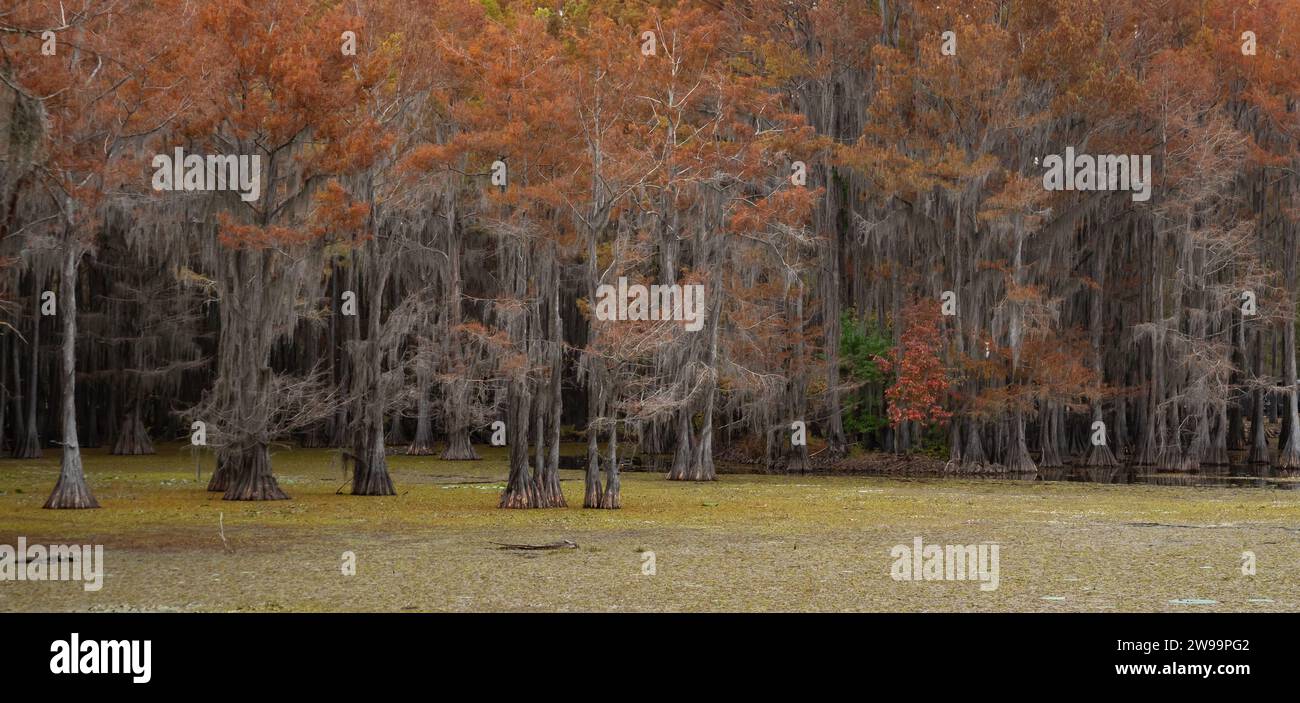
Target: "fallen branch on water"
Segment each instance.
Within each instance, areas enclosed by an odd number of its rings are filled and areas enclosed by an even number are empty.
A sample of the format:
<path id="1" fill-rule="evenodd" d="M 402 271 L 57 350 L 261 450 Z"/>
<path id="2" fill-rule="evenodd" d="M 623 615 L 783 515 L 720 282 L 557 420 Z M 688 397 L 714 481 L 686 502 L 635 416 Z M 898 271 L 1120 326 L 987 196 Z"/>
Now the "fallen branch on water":
<path id="1" fill-rule="evenodd" d="M 540 545 L 516 544 L 512 544 L 493 542 L 489 543 L 498 545 L 498 549 L 505 550 L 544 550 L 567 549 L 577 549 L 578 545 L 574 542 L 568 539 Z"/>

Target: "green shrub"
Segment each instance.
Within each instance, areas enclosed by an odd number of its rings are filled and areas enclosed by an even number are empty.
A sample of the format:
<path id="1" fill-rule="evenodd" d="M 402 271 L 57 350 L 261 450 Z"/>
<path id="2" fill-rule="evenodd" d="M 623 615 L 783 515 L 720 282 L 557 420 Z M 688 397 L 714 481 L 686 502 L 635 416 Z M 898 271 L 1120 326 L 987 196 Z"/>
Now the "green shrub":
<path id="1" fill-rule="evenodd" d="M 884 372 L 876 358 L 887 356 L 893 345 L 889 329 L 881 329 L 872 321 L 859 321 L 853 309 L 842 312 L 841 321 L 840 364 L 842 377 L 847 381 L 861 385 L 859 391 L 844 398 L 843 414 L 844 425 L 847 432 L 867 436 L 873 435 L 888 425 L 882 393 L 891 380 L 891 374 Z"/>

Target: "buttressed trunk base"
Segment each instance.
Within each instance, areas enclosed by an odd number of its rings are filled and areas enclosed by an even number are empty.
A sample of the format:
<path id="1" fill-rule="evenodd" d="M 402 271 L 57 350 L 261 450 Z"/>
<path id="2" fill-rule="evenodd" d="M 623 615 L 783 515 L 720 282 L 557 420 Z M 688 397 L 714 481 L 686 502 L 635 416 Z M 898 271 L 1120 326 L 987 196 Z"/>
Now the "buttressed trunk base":
<path id="1" fill-rule="evenodd" d="M 223 500 L 239 501 L 286 500 L 290 497 L 281 490 L 271 471 L 268 447 L 264 444 L 259 444 L 249 448 L 232 451 L 226 458 L 223 468 L 228 473 L 227 480 L 228 486 L 223 496 Z M 218 480 L 215 474 L 212 481 Z"/>

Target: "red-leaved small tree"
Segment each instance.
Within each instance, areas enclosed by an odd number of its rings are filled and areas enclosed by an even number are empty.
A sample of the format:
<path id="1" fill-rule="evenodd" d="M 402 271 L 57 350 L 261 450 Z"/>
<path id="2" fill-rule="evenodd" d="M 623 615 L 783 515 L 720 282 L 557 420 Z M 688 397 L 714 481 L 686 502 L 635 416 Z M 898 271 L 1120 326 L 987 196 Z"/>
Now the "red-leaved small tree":
<path id="1" fill-rule="evenodd" d="M 888 416 L 892 426 L 897 427 L 905 422 L 911 421 L 927 424 L 945 421 L 952 415 L 941 406 L 951 384 L 942 356 L 943 343 L 938 302 L 931 300 L 916 300 L 906 307 L 895 324 L 904 325 L 899 344 L 887 358 L 877 356 L 877 361 L 885 371 L 894 373 L 894 380 L 885 393 L 888 404 Z"/>

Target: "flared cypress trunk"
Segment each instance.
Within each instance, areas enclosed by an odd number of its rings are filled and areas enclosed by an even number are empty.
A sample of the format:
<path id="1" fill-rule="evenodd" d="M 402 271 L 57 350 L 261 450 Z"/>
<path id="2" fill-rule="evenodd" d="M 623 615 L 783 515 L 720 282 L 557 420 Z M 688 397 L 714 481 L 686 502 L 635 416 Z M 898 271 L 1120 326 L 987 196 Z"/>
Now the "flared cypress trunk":
<path id="1" fill-rule="evenodd" d="M 684 408 L 677 411 L 676 439 L 673 461 L 668 474 L 669 480 L 684 480 L 693 454 L 693 429 L 691 425 L 691 414 L 688 409 Z"/>
<path id="2" fill-rule="evenodd" d="M 218 279 L 220 330 L 217 346 L 217 371 L 215 381 L 198 416 L 215 426 L 219 452 L 224 459 L 224 500 L 288 500 L 273 476 L 269 444 L 318 418 L 302 419 L 303 425 L 283 424 L 282 410 L 302 407 L 286 406 L 277 379 L 275 350 L 282 336 L 291 332 L 296 321 L 295 304 L 308 282 L 306 270 L 316 270 L 309 251 L 301 251 L 296 259 L 277 247 L 224 249 Z M 272 183 L 276 168 L 268 165 L 265 178 Z"/>
<path id="3" fill-rule="evenodd" d="M 364 412 L 373 415 L 361 435 L 359 442 L 354 445 L 355 455 L 353 459 L 352 495 L 375 496 L 391 496 L 396 494 L 387 466 L 383 430 L 382 415 L 376 407 Z"/>
<path id="4" fill-rule="evenodd" d="M 142 419 L 141 405 L 137 401 L 123 419 L 117 438 L 111 451 L 112 455 L 150 455 L 156 453 Z"/>
<path id="5" fill-rule="evenodd" d="M 219 449 L 216 456 L 216 466 L 207 486 L 206 490 L 209 492 L 224 492 L 229 488 L 231 473 L 225 451 Z"/>
<path id="6" fill-rule="evenodd" d="M 1058 430 L 1055 411 L 1050 404 L 1045 403 L 1043 408 L 1040 412 L 1040 459 L 1038 463 L 1040 468 L 1059 468 L 1064 465 L 1059 453 L 1057 433 Z"/>
<path id="7" fill-rule="evenodd" d="M 440 460 L 466 461 L 471 460 L 481 460 L 470 439 L 468 428 L 462 427 L 448 434 L 448 445 L 440 456 Z"/>
<path id="8" fill-rule="evenodd" d="M 764 433 L 770 443 L 778 447 L 778 460 L 773 468 L 778 471 L 805 473 L 810 469 L 808 448 L 806 444 L 796 445 L 791 442 L 792 432 L 790 423 L 783 423 L 771 431 Z M 770 456 L 771 450 L 766 454 Z"/>
<path id="9" fill-rule="evenodd" d="M 599 383 L 596 377 L 597 369 L 590 369 L 588 377 L 588 414 L 586 430 L 587 450 L 587 463 L 584 478 L 584 508 L 600 508 L 604 496 L 600 476 L 599 431 L 599 420 L 604 410 L 604 400 Z"/>
<path id="10" fill-rule="evenodd" d="M 1118 466 L 1118 462 L 1111 450 L 1109 445 L 1111 441 L 1110 432 L 1105 428 L 1103 423 L 1103 442 L 1099 444 L 1090 442 L 1091 447 L 1083 465 L 1090 467 L 1109 467 Z M 1094 404 L 1092 416 L 1092 423 L 1103 422 L 1103 413 L 1100 404 Z M 1092 429 L 1090 424 L 1089 433 L 1091 438 Z"/>
<path id="11" fill-rule="evenodd" d="M 1142 466 L 1153 466 L 1158 464 L 1163 450 L 1163 429 L 1161 425 L 1163 414 L 1159 407 L 1160 384 L 1159 373 L 1160 366 L 1154 340 L 1153 341 L 1150 388 L 1148 394 L 1143 426 L 1141 433 L 1141 449 L 1134 455 L 1133 463 Z"/>
<path id="12" fill-rule="evenodd" d="M 587 463 L 584 478 L 584 508 L 600 508 L 603 494 L 599 473 L 600 464 L 599 457 L 598 431 L 593 418 L 589 418 L 587 429 Z M 593 403 L 588 407 L 594 407 Z"/>
<path id="13" fill-rule="evenodd" d="M 1020 474 L 1037 474 L 1037 468 L 1029 453 L 1026 442 L 1025 426 L 1023 413 L 1018 410 L 1012 414 L 1011 423 L 1011 436 L 1005 463 L 1008 472 Z"/>
<path id="14" fill-rule="evenodd" d="M 1191 413 L 1193 420 L 1192 435 L 1186 451 L 1180 456 L 1179 471 L 1194 471 L 1199 470 L 1202 456 L 1208 443 L 1206 427 L 1207 423 L 1204 409 L 1198 406 L 1194 406 Z"/>
<path id="15" fill-rule="evenodd" d="M 533 508 L 538 507 L 537 497 L 530 471 L 528 439 L 529 435 L 530 405 L 525 378 L 516 377 L 509 381 L 506 404 L 509 409 L 509 422 L 507 427 L 509 452 L 509 474 L 506 487 L 500 497 L 499 508 Z"/>
<path id="16" fill-rule="evenodd" d="M 390 422 L 390 428 L 388 433 L 385 438 L 385 444 L 392 446 L 399 446 L 409 444 L 402 418 L 400 414 L 394 416 Z"/>
<path id="17" fill-rule="evenodd" d="M 272 472 L 268 445 L 264 443 L 257 443 L 250 446 L 228 448 L 224 464 L 219 470 L 223 469 L 228 473 L 224 480 L 227 486 L 222 500 L 239 501 L 286 500 L 290 497 L 280 488 Z M 218 481 L 215 473 L 212 482 Z"/>
<path id="18" fill-rule="evenodd" d="M 618 445 L 617 428 L 617 421 L 611 423 L 608 442 L 608 455 L 606 463 L 606 481 L 599 507 L 603 509 L 621 509 L 621 485 L 619 473 L 619 466 L 617 452 Z"/>
<path id="19" fill-rule="evenodd" d="M 480 459 L 470 440 L 470 429 L 465 405 L 468 401 L 468 391 L 467 384 L 459 379 L 451 383 L 452 391 L 451 396 L 448 400 L 448 415 L 447 446 L 441 456 L 441 460 L 476 460 Z"/>
<path id="20" fill-rule="evenodd" d="M 714 377 L 706 381 L 705 404 L 701 414 L 703 422 L 698 440 L 691 442 L 689 460 L 683 470 L 679 472 L 675 461 L 674 470 L 668 474 L 668 480 L 707 481 L 717 480 L 712 451 L 713 419 L 717 387 Z M 715 302 L 711 305 L 710 337 L 707 367 L 712 374 L 717 364 L 719 315 L 721 311 L 719 295 L 715 294 Z M 686 426 L 688 433 L 690 428 L 688 419 Z"/>
<path id="21" fill-rule="evenodd" d="M 1268 442 L 1266 431 L 1264 407 L 1264 394 L 1262 390 L 1256 388 L 1252 393 L 1252 416 L 1250 428 L 1250 449 L 1246 459 L 1247 464 L 1262 465 L 1268 465 L 1272 463 L 1272 450 Z"/>
<path id="22" fill-rule="evenodd" d="M 694 445 L 691 468 L 685 480 L 698 481 L 716 481 L 716 472 L 712 454 L 714 398 L 717 389 L 710 387 L 703 413 L 703 425 L 701 429 L 699 440 Z"/>
<path id="23" fill-rule="evenodd" d="M 963 449 L 962 445 L 961 428 L 961 422 L 955 414 L 949 421 L 947 429 L 949 448 L 949 457 L 944 467 L 944 471 L 952 470 L 959 467 Z M 949 397 L 951 402 L 951 394 Z M 949 407 L 953 407 L 950 403 Z"/>
<path id="24" fill-rule="evenodd" d="M 430 386 L 428 372 L 422 369 L 419 373 L 417 383 L 418 387 L 417 416 L 415 433 L 411 443 L 405 452 L 409 455 L 426 456 L 435 454 L 433 430 L 430 416 L 431 412 L 431 403 L 429 397 Z"/>
<path id="25" fill-rule="evenodd" d="M 63 442 L 61 457 L 60 476 L 50 496 L 43 507 L 49 509 L 79 509 L 100 507 L 87 485 L 79 450 L 76 417 L 75 387 L 76 375 L 76 289 L 78 261 L 82 253 L 77 242 L 65 242 L 66 249 L 63 261 L 59 303 L 63 337 L 61 345 L 62 373 L 61 397 Z"/>
<path id="26" fill-rule="evenodd" d="M 383 309 L 379 301 L 383 301 L 390 273 L 381 254 L 361 258 L 367 266 L 366 275 L 357 277 L 369 286 L 368 298 L 377 302 L 365 312 L 366 331 L 364 342 L 355 346 L 351 366 L 355 393 L 358 397 L 353 413 L 357 426 L 353 430 L 353 473 L 351 493 L 355 495 L 374 496 L 395 496 L 395 489 L 389 473 L 386 458 L 386 444 L 405 444 L 402 438 L 402 419 L 399 413 L 390 420 L 392 428 L 386 437 L 384 432 L 386 397 L 383 378 L 384 353 L 381 345 Z M 355 338 L 361 340 L 361 325 L 359 321 L 355 328 Z"/>
<path id="27" fill-rule="evenodd" d="M 972 419 L 966 421 L 967 434 L 963 447 L 963 452 L 959 468 L 962 472 L 983 472 L 987 470 L 989 463 L 984 451 L 980 429 L 977 422 Z"/>
<path id="28" fill-rule="evenodd" d="M 1181 426 L 1177 403 L 1171 403 L 1166 417 L 1168 418 L 1166 427 L 1162 428 L 1164 439 L 1162 443 L 1160 452 L 1155 463 L 1156 468 L 1160 470 L 1177 471 L 1182 469 L 1182 441 L 1180 429 Z"/>
<path id="29" fill-rule="evenodd" d="M 1227 402 L 1221 400 L 1212 404 L 1215 419 L 1212 426 L 1212 431 L 1208 442 L 1201 455 L 1201 464 L 1216 466 L 1225 466 L 1229 464 L 1228 445 L 1229 419 L 1228 406 Z"/>
<path id="30" fill-rule="evenodd" d="M 567 507 L 567 503 L 563 493 L 558 474 L 560 450 L 559 442 L 560 432 L 560 420 L 558 401 L 553 407 L 551 418 L 550 441 L 544 472 L 537 480 L 539 499 L 543 507 L 554 507 L 558 508 Z"/>

